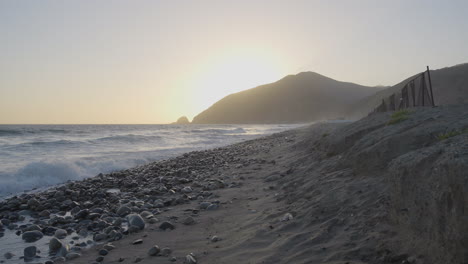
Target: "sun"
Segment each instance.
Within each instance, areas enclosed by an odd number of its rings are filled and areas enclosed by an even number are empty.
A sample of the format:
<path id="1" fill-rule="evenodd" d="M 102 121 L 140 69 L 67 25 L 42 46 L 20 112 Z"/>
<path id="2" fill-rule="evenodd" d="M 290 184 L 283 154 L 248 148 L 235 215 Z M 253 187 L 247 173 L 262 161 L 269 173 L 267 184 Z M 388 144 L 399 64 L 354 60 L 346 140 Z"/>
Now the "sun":
<path id="1" fill-rule="evenodd" d="M 233 54 L 221 57 L 203 66 L 196 77 L 191 86 L 191 93 L 197 105 L 193 106 L 199 111 L 206 109 L 217 101 L 230 94 L 255 87 L 264 84 L 273 82 L 281 78 L 282 71 L 279 63 L 275 61 L 270 57 L 246 53 L 248 54 Z"/>

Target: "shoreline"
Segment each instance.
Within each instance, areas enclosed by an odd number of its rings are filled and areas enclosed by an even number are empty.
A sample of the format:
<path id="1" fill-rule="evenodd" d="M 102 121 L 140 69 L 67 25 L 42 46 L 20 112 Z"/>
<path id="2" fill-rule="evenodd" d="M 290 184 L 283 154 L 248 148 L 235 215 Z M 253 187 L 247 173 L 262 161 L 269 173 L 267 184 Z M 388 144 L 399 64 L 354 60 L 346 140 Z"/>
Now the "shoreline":
<path id="1" fill-rule="evenodd" d="M 24 197 L 7 205 L 14 209 L 5 216 L 5 203 L 0 204 L 0 216 L 3 220 L 17 217 L 20 209 L 30 208 L 34 215 L 43 215 L 28 225 L 17 227 L 20 237 L 32 229 L 26 239 L 33 239 L 38 232 L 45 236 L 40 241 L 48 241 L 53 235 L 82 239 L 93 238 L 94 242 L 78 243 L 69 248 L 59 241 L 49 244 L 53 249 L 67 258 L 67 263 L 324 263 L 412 263 L 462 263 L 464 237 L 442 232 L 450 227 L 457 234 L 466 227 L 462 211 L 449 210 L 466 206 L 464 176 L 467 169 L 468 107 L 463 105 L 410 110 L 405 112 L 406 118 L 398 123 L 391 122 L 393 113 L 378 113 L 352 123 L 322 123 L 290 130 L 224 147 L 187 153 L 172 159 L 80 181 L 43 193 L 41 197 Z M 34 262 L 43 262 L 50 251 L 41 249 L 40 258 L 34 258 Z M 105 192 L 117 186 L 120 192 Z M 58 263 L 66 259 L 58 257 L 54 263 Z M 453 197 L 448 204 L 445 197 Z M 446 131 L 459 131 L 448 135 Z M 436 241 L 429 236 L 439 236 Z M 20 256 L 13 256 L 16 262 Z"/>
<path id="2" fill-rule="evenodd" d="M 69 228 L 71 221 L 69 214 L 73 216 L 78 213 L 79 214 L 86 210 L 89 211 L 100 207 L 87 205 L 90 210 L 84 208 L 82 201 L 77 201 L 77 199 L 68 199 L 71 197 L 65 192 L 72 191 L 76 191 L 76 185 L 92 182 L 99 182 L 108 177 L 113 177 L 118 178 L 125 174 L 128 176 L 137 174 L 152 167 L 167 163 L 172 163 L 174 160 L 183 159 L 188 156 L 195 155 L 201 155 L 206 152 L 223 151 L 223 149 L 230 148 L 239 144 L 244 144 L 247 142 L 261 140 L 277 134 L 263 136 L 259 138 L 245 140 L 229 145 L 212 149 L 188 152 L 170 159 L 156 161 L 135 167 L 106 174 L 100 174 L 96 176 L 75 181 L 68 182 L 58 185 L 50 186 L 18 194 L 3 198 L 0 202 L 0 208 L 2 208 L 0 215 L 7 213 L 7 219 L 12 220 L 7 222 L 0 227 L 0 235 L 0 243 L 5 231 L 11 228 L 11 230 L 23 230 L 19 233 L 24 233 L 31 228 L 24 228 L 25 225 L 37 226 L 37 224 L 47 226 L 45 220 L 54 220 L 53 227 L 45 233 L 43 228 L 35 228 L 39 231 L 43 232 L 44 238 L 41 239 L 41 243 L 45 239 L 51 239 L 54 235 L 55 231 L 58 229 L 68 230 L 68 235 L 78 237 L 79 229 L 74 227 Z M 51 198 L 55 202 L 67 203 L 67 206 L 63 205 L 54 209 L 46 205 L 43 209 L 39 204 Z M 130 190 L 140 184 L 135 184 L 134 181 L 126 182 L 127 186 L 115 193 L 111 193 L 119 196 L 126 197 L 126 187 Z M 94 233 L 97 229 L 91 232 L 82 232 L 79 241 L 93 239 L 95 240 L 96 234 L 91 235 L 88 233 Z M 119 186 L 108 185 L 106 188 L 102 186 L 93 190 L 96 192 L 105 193 L 109 189 L 119 189 Z M 95 241 L 91 244 L 88 240 L 88 244 L 80 249 L 75 246 L 75 251 L 80 252 L 85 249 L 90 249 L 89 245 L 98 246 L 100 241 Z M 29 223 L 21 220 L 25 212 L 32 219 Z M 164 204 L 160 204 L 152 209 L 163 208 L 172 202 L 164 201 Z M 11 208 L 17 207 L 18 210 L 4 210 L 7 205 L 14 205 Z M 68 246 L 68 253 L 73 253 L 73 244 Z M 40 253 L 42 261 L 48 256 Z M 86 220 L 86 218 L 80 219 L 74 219 L 74 222 Z M 17 226 L 15 223 L 18 219 L 22 226 Z M 77 211 L 75 207 L 80 207 L 85 210 Z M 122 235 L 129 235 L 122 228 Z M 117 216 L 116 214 L 109 211 L 109 215 Z M 60 220 L 64 223 L 57 223 L 56 219 Z M 16 251 L 15 257 L 21 257 Z M 215 189 L 219 187 L 211 187 L 210 185 L 209 189 Z M 25 247 L 32 244 L 26 242 Z M 185 203 L 180 200 L 175 203 Z M 301 129 L 302 127 L 292 129 L 292 130 Z M 287 131 L 279 132 L 279 134 L 288 132 Z M 24 210 L 21 214 L 15 213 Z M 108 208 L 115 211 L 116 208 Z M 123 218 L 121 222 L 127 222 Z M 165 188 L 164 192 L 170 191 Z M 63 258 L 67 255 L 62 253 Z M 55 261 L 61 262 L 60 258 Z M 43 249 L 45 243 L 41 244 Z M 7 259 L 2 259 L 8 263 Z M 33 204 L 38 205 L 35 208 Z M 10 221 L 12 224 L 8 227 Z M 220 186 L 224 188 L 228 186 Z M 188 200 L 194 199 L 190 197 Z M 63 248 L 67 248 L 64 244 Z M 93 213 L 88 212 L 88 215 Z M 30 219 L 27 216 L 26 220 Z"/>

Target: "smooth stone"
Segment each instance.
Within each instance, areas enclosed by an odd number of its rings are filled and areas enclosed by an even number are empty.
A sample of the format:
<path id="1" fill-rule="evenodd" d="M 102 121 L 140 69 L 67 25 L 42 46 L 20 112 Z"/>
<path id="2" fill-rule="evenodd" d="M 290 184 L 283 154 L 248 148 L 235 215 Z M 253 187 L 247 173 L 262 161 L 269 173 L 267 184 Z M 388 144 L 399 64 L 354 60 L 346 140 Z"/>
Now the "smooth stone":
<path id="1" fill-rule="evenodd" d="M 41 227 L 40 227 L 37 225 L 32 225 L 28 226 L 25 230 L 26 231 L 40 231 L 42 230 Z"/>
<path id="2" fill-rule="evenodd" d="M 15 255 L 14 254 L 10 252 L 6 252 L 4 255 L 4 257 L 8 260 L 14 257 Z"/>
<path id="3" fill-rule="evenodd" d="M 217 242 L 221 240 L 222 239 L 217 236 L 213 236 L 211 239 L 212 242 Z"/>
<path id="4" fill-rule="evenodd" d="M 195 222 L 194 218 L 189 216 L 190 217 L 185 218 L 182 223 L 185 225 L 190 225 L 195 224 Z"/>
<path id="5" fill-rule="evenodd" d="M 39 231 L 30 231 L 23 233 L 22 238 L 22 239 L 29 243 L 34 242 L 39 240 L 43 237 L 43 233 Z"/>
<path id="6" fill-rule="evenodd" d="M 129 226 L 136 226 L 141 230 L 143 230 L 145 227 L 145 223 L 142 217 L 138 214 L 131 214 L 127 216 L 127 221 L 128 219 Z"/>
<path id="7" fill-rule="evenodd" d="M 138 240 L 134 240 L 132 243 L 133 245 L 142 244 L 143 242 L 143 240 L 141 239 L 136 239 Z"/>
<path id="8" fill-rule="evenodd" d="M 293 220 L 293 215 L 290 213 L 286 213 L 281 219 L 281 221 L 288 221 Z"/>
<path id="9" fill-rule="evenodd" d="M 156 218 L 152 218 L 148 220 L 148 223 L 153 224 L 157 223 L 160 221 Z"/>
<path id="10" fill-rule="evenodd" d="M 211 205 L 213 204 L 209 202 L 203 202 L 201 203 L 200 204 L 200 209 L 206 209 Z"/>
<path id="11" fill-rule="evenodd" d="M 99 255 L 104 256 L 108 255 L 109 252 L 105 249 L 101 249 L 99 252 Z"/>
<path id="12" fill-rule="evenodd" d="M 107 244 L 103 246 L 104 249 L 108 251 L 110 251 L 116 248 L 114 245 L 111 244 Z"/>
<path id="13" fill-rule="evenodd" d="M 122 207 L 119 207 L 116 213 L 121 216 L 123 216 L 127 215 L 131 213 L 131 209 L 129 207 L 125 206 L 120 206 Z"/>
<path id="14" fill-rule="evenodd" d="M 25 259 L 31 259 L 35 257 L 37 252 L 37 250 L 36 246 L 29 246 L 24 249 L 24 255 Z"/>
<path id="15" fill-rule="evenodd" d="M 210 205 L 205 209 L 211 211 L 213 210 L 217 210 L 219 207 L 219 205 L 218 204 L 212 204 Z"/>
<path id="16" fill-rule="evenodd" d="M 148 255 L 152 256 L 156 256 L 161 250 L 160 250 L 159 246 L 155 245 L 156 246 L 151 247 L 148 252 Z"/>
<path id="17" fill-rule="evenodd" d="M 67 254 L 66 257 L 67 260 L 71 260 L 81 257 L 81 254 L 75 252 L 71 252 Z"/>
<path id="18" fill-rule="evenodd" d="M 172 252 L 173 251 L 169 248 L 163 248 L 161 251 L 161 255 L 163 256 L 167 256 L 166 257 L 170 255 Z"/>
<path id="19" fill-rule="evenodd" d="M 98 262 L 102 262 L 104 259 L 104 257 L 102 256 L 100 256 L 96 258 L 97 263 Z"/>
<path id="20" fill-rule="evenodd" d="M 62 229 L 57 229 L 54 234 L 54 236 L 60 239 L 61 239 L 65 238 L 68 234 L 66 230 Z"/>
<path id="21" fill-rule="evenodd" d="M 161 224 L 159 227 L 159 229 L 165 230 L 167 229 L 171 229 L 171 230 L 175 229 L 175 226 L 171 223 L 167 221 L 166 221 L 162 223 Z"/>
<path id="22" fill-rule="evenodd" d="M 49 250 L 53 252 L 57 251 L 62 247 L 64 246 L 63 242 L 57 238 L 54 237 L 50 240 L 49 245 Z"/>

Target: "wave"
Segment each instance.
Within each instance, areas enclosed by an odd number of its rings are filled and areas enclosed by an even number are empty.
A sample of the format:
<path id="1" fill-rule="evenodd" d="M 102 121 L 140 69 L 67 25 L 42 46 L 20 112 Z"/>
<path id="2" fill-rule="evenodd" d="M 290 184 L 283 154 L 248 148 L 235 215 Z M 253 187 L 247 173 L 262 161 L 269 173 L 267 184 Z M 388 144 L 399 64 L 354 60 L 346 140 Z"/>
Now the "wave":
<path id="1" fill-rule="evenodd" d="M 148 141 L 161 140 L 162 138 L 161 136 L 157 136 L 151 135 L 152 136 L 139 135 L 131 134 L 128 134 L 124 135 L 119 135 L 104 137 L 92 140 L 90 141 L 93 142 L 111 142 L 109 141 L 115 142 L 113 141 L 121 142 L 136 143 L 134 142 Z"/>
<path id="2" fill-rule="evenodd" d="M 194 129 L 186 132 L 189 133 L 207 133 L 224 134 L 243 134 L 248 132 L 245 129 L 241 128 L 235 128 L 231 129 Z"/>
<path id="3" fill-rule="evenodd" d="M 54 134 L 67 134 L 72 132 L 70 130 L 62 129 L 42 128 L 26 128 L 22 127 L 24 128 L 14 129 L 15 128 L 7 129 L 0 129 L 0 136 L 18 136 L 22 135 L 41 134 L 47 133 Z"/>
<path id="4" fill-rule="evenodd" d="M 80 180 L 86 178 L 94 176 L 100 173 L 108 173 L 114 171 L 125 169 L 149 162 L 152 158 L 136 157 L 125 158 L 123 157 L 118 158 L 102 157 L 91 158 L 72 160 L 42 161 L 29 163 L 12 173 L 4 173 L 0 174 L 0 197 L 18 193 L 25 190 L 29 190 L 61 184 L 70 181 Z"/>

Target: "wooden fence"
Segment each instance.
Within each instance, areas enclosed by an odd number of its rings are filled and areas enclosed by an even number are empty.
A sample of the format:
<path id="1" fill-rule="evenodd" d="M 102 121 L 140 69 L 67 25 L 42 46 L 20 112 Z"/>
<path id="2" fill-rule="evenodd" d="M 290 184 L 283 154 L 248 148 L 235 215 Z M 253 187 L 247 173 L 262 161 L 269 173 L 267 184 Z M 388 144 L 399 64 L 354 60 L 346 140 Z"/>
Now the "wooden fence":
<path id="1" fill-rule="evenodd" d="M 432 83 L 429 68 L 427 65 L 427 70 L 419 74 L 415 77 L 407 82 L 399 92 L 393 94 L 388 97 L 383 99 L 380 105 L 376 107 L 372 113 L 377 112 L 395 111 L 412 107 L 427 106 L 435 106 L 433 93 L 432 88 Z"/>

